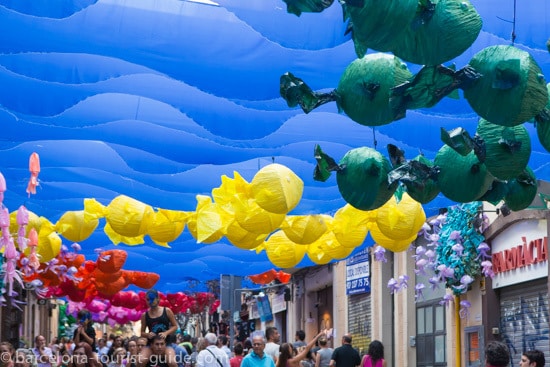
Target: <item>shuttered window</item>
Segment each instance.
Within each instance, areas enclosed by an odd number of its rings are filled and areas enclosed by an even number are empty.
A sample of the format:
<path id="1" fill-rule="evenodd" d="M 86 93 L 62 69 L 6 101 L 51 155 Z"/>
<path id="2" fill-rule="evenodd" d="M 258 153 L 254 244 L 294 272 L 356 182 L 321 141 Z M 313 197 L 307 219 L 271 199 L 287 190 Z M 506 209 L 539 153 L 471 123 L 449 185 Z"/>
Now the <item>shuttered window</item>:
<path id="1" fill-rule="evenodd" d="M 545 278 L 543 282 L 537 282 L 525 283 L 512 287 L 502 288 L 500 295 L 500 332 L 501 340 L 507 344 L 511 352 L 512 361 L 511 365 L 514 366 L 518 365 L 523 351 L 528 350 L 537 349 L 543 351 L 547 357 L 550 356 L 549 339 L 549 313 L 548 290 Z"/>
<path id="2" fill-rule="evenodd" d="M 367 349 L 372 337 L 371 326 L 371 297 L 370 293 L 361 293 L 363 294 L 352 295 L 348 296 L 348 329 L 353 337 L 353 346 L 358 349 L 362 353 L 366 353 Z"/>

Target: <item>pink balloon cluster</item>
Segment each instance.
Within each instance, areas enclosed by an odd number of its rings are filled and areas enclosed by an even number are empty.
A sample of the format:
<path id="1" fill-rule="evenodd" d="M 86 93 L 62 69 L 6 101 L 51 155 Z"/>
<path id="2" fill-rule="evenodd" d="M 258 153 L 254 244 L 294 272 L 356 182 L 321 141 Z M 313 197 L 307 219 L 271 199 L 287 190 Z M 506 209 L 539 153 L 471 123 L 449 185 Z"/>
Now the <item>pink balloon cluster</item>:
<path id="1" fill-rule="evenodd" d="M 68 301 L 67 309 L 66 313 L 75 317 L 82 308 L 91 312 L 93 322 L 106 323 L 114 327 L 117 324 L 121 325 L 140 320 L 142 314 L 147 310 L 146 293 L 142 291 L 138 293 L 131 291 L 120 291 L 109 298 L 97 299 L 81 302 Z M 160 305 L 171 309 L 175 314 L 189 312 L 194 314 L 206 311 L 212 314 L 216 310 L 220 303 L 212 293 L 203 292 L 199 292 L 193 295 L 189 295 L 182 292 L 164 294 L 159 291 Z"/>
<path id="2" fill-rule="evenodd" d="M 81 309 L 86 309 L 90 311 L 92 315 L 92 321 L 100 323 L 108 323 L 112 328 L 116 325 L 122 325 L 140 320 L 142 313 L 145 311 L 121 306 L 115 306 L 108 300 L 93 300 L 87 304 L 82 302 L 77 302 L 69 301 L 67 307 L 67 313 L 75 317 Z"/>

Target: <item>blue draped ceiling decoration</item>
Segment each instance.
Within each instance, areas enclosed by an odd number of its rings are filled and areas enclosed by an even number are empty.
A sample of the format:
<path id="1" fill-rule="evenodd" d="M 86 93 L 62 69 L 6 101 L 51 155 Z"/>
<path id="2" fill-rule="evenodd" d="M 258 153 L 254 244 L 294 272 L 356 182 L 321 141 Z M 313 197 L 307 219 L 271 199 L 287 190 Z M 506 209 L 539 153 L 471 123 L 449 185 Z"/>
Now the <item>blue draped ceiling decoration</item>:
<path id="1" fill-rule="evenodd" d="M 345 204 L 333 178 L 324 183 L 313 181 L 315 143 L 339 159 L 352 148 L 367 146 L 380 150 L 386 156 L 386 144 L 396 144 L 409 159 L 421 152 L 432 160 L 441 146 L 440 127 L 449 130 L 460 126 L 474 133 L 478 118 L 464 99 L 444 99 L 433 108 L 409 111 L 404 119 L 374 129 L 360 125 L 338 111 L 334 102 L 305 115 L 299 108 L 289 108 L 279 94 L 279 77 L 288 70 L 306 81 L 313 90 L 334 90 L 346 66 L 357 57 L 337 0 L 322 13 L 288 14 L 283 0 L 219 0 L 213 1 L 153 0 L 0 0 L 0 169 L 9 184 L 4 203 L 12 211 L 22 205 L 55 223 L 65 211 L 83 209 L 83 198 L 94 198 L 106 205 L 117 195 L 124 194 L 157 208 L 195 211 L 197 194 L 207 195 L 221 183 L 220 177 L 238 171 L 248 182 L 261 167 L 273 162 L 289 166 L 305 183 L 302 201 L 290 214 L 333 213 Z M 218 278 L 220 273 L 242 275 L 257 274 L 273 267 L 264 253 L 237 249 L 223 240 L 211 245 L 197 244 L 187 230 L 167 250 L 151 243 L 135 247 L 119 246 L 129 252 L 126 268 L 160 273 L 157 289 L 167 292 L 187 291 L 192 284 Z M 514 0 L 471 0 L 483 20 L 483 28 L 473 46 L 451 62 L 464 67 L 476 52 L 491 45 L 511 45 L 511 29 L 515 28 L 515 46 L 530 53 L 550 80 L 550 55 L 545 45 L 550 35 L 550 1 L 544 0 L 519 1 L 514 19 Z M 529 164 L 539 179 L 550 180 L 549 153 L 539 144 L 533 124 L 525 124 L 531 136 L 532 152 Z M 37 195 L 27 198 L 28 158 L 33 151 L 40 155 L 42 167 Z M 101 227 L 81 245 L 87 258 L 95 259 L 94 248 L 113 249 Z M 427 216 L 453 203 L 441 196 L 424 206 Z M 408 65 L 413 74 L 420 66 Z M 306 259 L 299 266 L 311 265 Z M 369 236 L 366 245 L 373 244 Z"/>

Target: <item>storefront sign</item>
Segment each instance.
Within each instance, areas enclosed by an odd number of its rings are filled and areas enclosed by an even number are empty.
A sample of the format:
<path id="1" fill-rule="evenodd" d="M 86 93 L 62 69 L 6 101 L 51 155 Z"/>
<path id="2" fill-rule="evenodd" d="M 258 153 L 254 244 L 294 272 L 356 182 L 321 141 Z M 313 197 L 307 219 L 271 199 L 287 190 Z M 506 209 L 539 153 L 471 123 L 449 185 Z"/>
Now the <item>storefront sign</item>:
<path id="1" fill-rule="evenodd" d="M 368 249 L 365 249 L 346 260 L 346 294 L 350 295 L 362 293 L 370 293 L 370 259 Z"/>
<path id="2" fill-rule="evenodd" d="M 548 276 L 548 253 L 547 220 L 527 220 L 518 223 L 506 229 L 497 237 L 491 242 L 493 270 L 495 273 L 493 280 L 493 288 L 498 288 L 536 279 L 543 278 Z"/>
<path id="3" fill-rule="evenodd" d="M 286 307 L 287 303 L 284 298 L 284 293 L 280 293 L 282 294 L 275 294 L 272 299 L 272 310 L 273 314 L 286 310 Z"/>

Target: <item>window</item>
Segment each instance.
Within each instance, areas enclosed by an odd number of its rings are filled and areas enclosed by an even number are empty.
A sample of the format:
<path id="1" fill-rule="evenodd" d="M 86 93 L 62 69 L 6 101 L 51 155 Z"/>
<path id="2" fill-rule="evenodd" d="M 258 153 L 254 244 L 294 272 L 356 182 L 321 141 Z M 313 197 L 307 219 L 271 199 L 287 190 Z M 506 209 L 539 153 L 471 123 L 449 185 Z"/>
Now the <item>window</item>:
<path id="1" fill-rule="evenodd" d="M 439 304 L 439 300 L 433 300 L 431 301 L 417 304 L 417 318 L 416 322 L 417 328 L 416 342 L 417 360 L 417 367 L 443 367 L 447 366 L 446 359 L 446 339 L 445 308 Z"/>
<path id="2" fill-rule="evenodd" d="M 482 330 L 481 326 L 474 326 L 465 328 L 465 340 L 466 344 L 465 349 L 465 363 L 466 367 L 477 367 L 482 366 L 481 361 L 484 359 L 482 355 L 483 353 L 482 347 L 484 343 L 482 335 Z"/>

